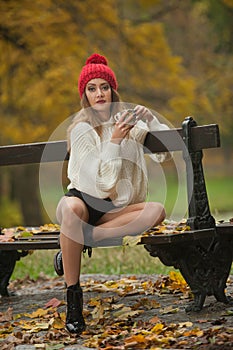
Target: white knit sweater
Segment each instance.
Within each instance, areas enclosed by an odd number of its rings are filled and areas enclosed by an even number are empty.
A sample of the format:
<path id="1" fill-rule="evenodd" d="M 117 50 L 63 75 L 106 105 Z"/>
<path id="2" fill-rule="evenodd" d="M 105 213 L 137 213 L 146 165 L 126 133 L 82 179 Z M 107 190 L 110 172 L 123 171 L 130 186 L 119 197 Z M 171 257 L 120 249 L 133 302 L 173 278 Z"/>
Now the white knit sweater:
<path id="1" fill-rule="evenodd" d="M 116 206 L 122 206 L 145 201 L 147 193 L 147 186 L 148 182 L 146 164 L 143 148 L 143 144 L 148 130 L 163 130 L 168 129 L 168 126 L 160 123 L 156 117 L 149 123 L 145 123 L 140 120 L 135 127 L 131 129 L 129 138 L 123 140 L 120 145 L 110 142 L 114 126 L 112 123 L 103 123 L 101 139 L 93 128 L 88 123 L 84 122 L 77 123 L 71 132 L 71 149 L 68 167 L 68 177 L 70 181 L 68 189 L 75 188 L 81 191 L 98 198 L 105 198 L 110 197 Z"/>

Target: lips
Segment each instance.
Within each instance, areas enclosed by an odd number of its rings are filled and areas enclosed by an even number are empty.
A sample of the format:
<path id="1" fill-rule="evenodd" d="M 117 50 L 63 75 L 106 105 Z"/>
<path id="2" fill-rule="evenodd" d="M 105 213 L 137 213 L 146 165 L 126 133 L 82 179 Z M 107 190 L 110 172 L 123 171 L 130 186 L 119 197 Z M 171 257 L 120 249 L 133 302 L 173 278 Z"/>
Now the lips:
<path id="1" fill-rule="evenodd" d="M 102 104 L 106 102 L 107 101 L 103 100 L 99 100 L 95 103 Z"/>

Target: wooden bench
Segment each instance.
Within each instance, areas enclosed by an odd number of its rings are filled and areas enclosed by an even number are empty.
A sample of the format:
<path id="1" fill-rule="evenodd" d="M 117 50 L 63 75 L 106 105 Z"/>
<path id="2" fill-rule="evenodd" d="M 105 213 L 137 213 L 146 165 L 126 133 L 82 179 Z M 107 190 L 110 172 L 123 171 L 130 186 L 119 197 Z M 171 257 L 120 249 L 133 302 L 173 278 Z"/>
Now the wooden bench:
<path id="1" fill-rule="evenodd" d="M 154 153 L 170 151 L 179 151 L 183 153 L 183 158 L 186 164 L 187 191 L 188 203 L 188 215 L 187 224 L 192 230 L 182 233 L 153 235 L 142 237 L 139 243 L 144 246 L 151 256 L 159 258 L 163 264 L 174 267 L 179 270 L 189 285 L 194 296 L 193 304 L 187 307 L 187 311 L 196 311 L 201 310 L 207 295 L 214 295 L 218 301 L 226 303 L 232 302 L 225 294 L 226 283 L 230 272 L 233 255 L 233 225 L 229 223 L 216 225 L 215 220 L 211 214 L 207 194 L 202 163 L 203 149 L 220 147 L 219 127 L 215 124 L 198 126 L 192 117 L 186 117 L 181 128 L 148 133 L 144 144 L 146 153 L 150 152 Z M 7 286 L 17 260 L 26 255 L 28 250 L 45 249 L 59 249 L 59 230 L 52 233 L 45 233 L 11 242 L 0 242 L 0 293 L 3 297 L 8 295 Z M 66 141 L 53 141 L 51 142 L 4 146 L 0 147 L 0 166 L 22 165 L 31 163 L 67 161 L 69 157 L 66 150 Z M 104 246 L 113 245 L 113 241 L 104 240 L 97 245 Z M 121 240 L 117 239 L 115 245 L 121 244 Z"/>

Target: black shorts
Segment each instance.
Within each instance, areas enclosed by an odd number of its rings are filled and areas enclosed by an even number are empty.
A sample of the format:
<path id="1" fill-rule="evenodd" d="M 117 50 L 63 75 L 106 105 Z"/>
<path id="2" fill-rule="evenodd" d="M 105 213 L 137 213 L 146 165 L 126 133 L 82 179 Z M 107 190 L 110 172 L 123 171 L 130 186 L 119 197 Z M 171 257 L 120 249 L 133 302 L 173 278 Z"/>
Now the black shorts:
<path id="1" fill-rule="evenodd" d="M 109 198 L 102 199 L 94 197 L 78 190 L 73 188 L 68 191 L 65 195 L 65 196 L 72 197 L 76 197 L 81 199 L 85 204 L 87 208 L 89 214 L 89 218 L 88 222 L 89 224 L 94 226 L 105 213 L 110 211 L 116 208 L 117 207 L 113 204 L 111 199 Z"/>

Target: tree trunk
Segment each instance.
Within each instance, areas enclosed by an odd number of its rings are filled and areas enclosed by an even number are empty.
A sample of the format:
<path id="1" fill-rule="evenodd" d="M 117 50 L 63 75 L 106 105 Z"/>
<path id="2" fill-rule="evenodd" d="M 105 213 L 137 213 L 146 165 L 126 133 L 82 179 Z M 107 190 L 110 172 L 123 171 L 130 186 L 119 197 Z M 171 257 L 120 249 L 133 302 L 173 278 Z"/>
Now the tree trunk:
<path id="1" fill-rule="evenodd" d="M 37 226 L 43 224 L 43 217 L 41 208 L 41 204 L 39 192 L 38 169 L 39 165 L 31 165 L 21 166 L 15 171 L 14 182 L 14 192 L 17 199 L 20 205 L 24 222 L 22 224 L 26 226 Z"/>

